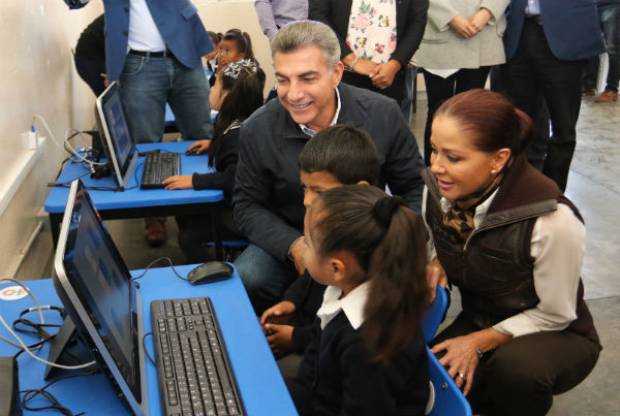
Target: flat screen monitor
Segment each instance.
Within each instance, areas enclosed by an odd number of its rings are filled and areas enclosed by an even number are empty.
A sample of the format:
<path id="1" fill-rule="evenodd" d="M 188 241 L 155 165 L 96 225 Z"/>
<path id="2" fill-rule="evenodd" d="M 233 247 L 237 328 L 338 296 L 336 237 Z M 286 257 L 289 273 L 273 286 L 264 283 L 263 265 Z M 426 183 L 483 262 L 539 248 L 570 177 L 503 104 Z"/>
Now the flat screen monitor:
<path id="1" fill-rule="evenodd" d="M 118 82 L 112 82 L 101 95 L 97 98 L 96 105 L 96 117 L 102 137 L 105 151 L 111 162 L 116 180 L 120 189 L 126 189 L 129 185 L 137 160 L 138 154 L 127 124 L 124 110 L 121 99 Z"/>
<path id="2" fill-rule="evenodd" d="M 147 414 L 147 403 L 144 352 L 141 341 L 143 330 L 142 310 L 139 293 L 131 282 L 131 276 L 128 269 L 94 207 L 87 192 L 77 179 L 71 185 L 55 255 L 53 280 L 55 288 L 66 309 L 68 317 L 73 321 L 79 338 L 88 346 L 104 371 L 134 414 Z"/>

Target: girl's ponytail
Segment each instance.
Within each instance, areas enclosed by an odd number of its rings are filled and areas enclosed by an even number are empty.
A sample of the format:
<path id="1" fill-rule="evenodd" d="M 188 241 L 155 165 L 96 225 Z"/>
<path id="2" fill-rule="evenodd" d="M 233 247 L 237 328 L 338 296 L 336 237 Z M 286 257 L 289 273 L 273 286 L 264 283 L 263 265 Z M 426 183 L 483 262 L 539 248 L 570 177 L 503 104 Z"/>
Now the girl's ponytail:
<path id="1" fill-rule="evenodd" d="M 419 333 L 422 316 L 428 303 L 428 290 L 425 277 L 426 261 L 426 229 L 420 217 L 407 207 L 401 198 L 385 196 L 377 201 L 373 208 L 375 219 L 385 227 L 385 233 L 371 258 L 368 274 L 371 295 L 365 306 L 365 321 L 363 332 L 373 359 L 379 362 L 387 362 L 404 347 Z"/>

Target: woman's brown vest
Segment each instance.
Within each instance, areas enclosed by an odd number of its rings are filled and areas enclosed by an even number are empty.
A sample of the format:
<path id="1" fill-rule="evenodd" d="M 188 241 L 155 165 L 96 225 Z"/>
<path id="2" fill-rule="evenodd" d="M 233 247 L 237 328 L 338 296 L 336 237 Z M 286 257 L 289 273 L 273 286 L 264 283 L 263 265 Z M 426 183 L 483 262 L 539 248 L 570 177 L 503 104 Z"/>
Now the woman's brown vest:
<path id="1" fill-rule="evenodd" d="M 524 157 L 519 157 L 510 167 L 482 223 L 471 234 L 464 244 L 456 239 L 443 225 L 439 191 L 436 180 L 428 170 L 422 174 L 428 188 L 425 219 L 431 230 L 438 258 L 446 272 L 450 283 L 460 288 L 463 309 L 480 328 L 487 328 L 509 317 L 536 306 L 539 301 L 534 285 L 533 276 L 534 259 L 530 255 L 530 246 L 533 227 L 538 217 L 556 210 L 559 202 L 569 206 L 580 220 L 582 219 L 576 207 L 564 197 L 555 183 L 530 165 Z M 580 279 L 577 297 L 577 318 L 567 329 L 578 332 L 594 340 L 598 340 L 590 313 L 583 299 L 583 285 Z"/>

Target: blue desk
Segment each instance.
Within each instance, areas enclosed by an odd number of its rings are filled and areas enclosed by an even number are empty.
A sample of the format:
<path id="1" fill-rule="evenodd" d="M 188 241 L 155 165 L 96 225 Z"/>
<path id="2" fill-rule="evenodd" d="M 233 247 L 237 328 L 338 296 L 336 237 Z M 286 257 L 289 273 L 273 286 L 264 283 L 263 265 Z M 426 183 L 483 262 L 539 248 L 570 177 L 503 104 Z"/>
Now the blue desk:
<path id="1" fill-rule="evenodd" d="M 285 416 L 296 415 L 296 411 L 238 275 L 228 280 L 201 286 L 193 286 L 175 277 L 169 267 L 150 270 L 140 281 L 145 327 L 145 332 L 151 332 L 150 311 L 150 302 L 157 299 L 176 297 L 208 296 L 212 299 L 226 345 L 231 364 L 247 414 L 251 416 Z M 126 415 L 128 411 L 116 396 L 110 384 L 103 374 L 98 374 L 62 380 L 48 389 L 63 405 L 76 413 L 84 410 L 89 415 Z M 42 387 L 45 383 L 43 379 L 44 365 L 24 353 L 18 359 L 19 365 L 20 389 Z M 156 368 L 146 359 L 150 415 L 162 414 Z M 60 305 L 50 279 L 24 282 L 35 294 L 41 304 Z M 32 306 L 30 297 L 14 301 L 0 300 L 0 312 L 10 324 L 22 309 Z M 0 341 L 0 355 L 14 355 L 16 349 Z M 149 352 L 154 356 L 154 347 L 151 337 L 147 337 L 146 345 Z M 25 412 L 25 415 L 56 415 L 58 412 Z M 176 269 L 182 274 L 186 274 L 194 266 L 181 266 Z M 46 320 L 53 321 L 57 314 L 46 313 Z M 47 345 L 39 354 L 46 359 L 48 350 Z M 6 330 L 0 326 L 0 335 L 10 337 Z M 36 341 L 33 337 L 24 336 L 24 341 Z M 30 314 L 33 320 L 38 321 L 37 314 Z M 37 401 L 30 403 L 42 405 L 43 401 Z M 12 284 L 0 284 L 1 289 Z M 137 275 L 141 271 L 136 271 L 132 274 Z"/>
<path id="2" fill-rule="evenodd" d="M 129 189 L 122 192 L 112 191 L 89 190 L 90 196 L 102 219 L 121 219 L 193 214 L 199 213 L 213 208 L 214 204 L 224 200 L 223 190 L 173 190 L 153 189 L 143 190 L 139 188 L 143 167 L 143 158 L 139 158 L 135 173 L 131 180 Z M 138 151 L 147 151 L 155 149 L 180 153 L 182 174 L 189 175 L 195 172 L 205 173 L 209 171 L 207 156 L 185 156 L 185 151 L 191 142 L 173 142 L 137 144 Z M 66 204 L 69 189 L 65 187 L 54 187 L 50 191 L 44 204 L 44 208 L 50 217 L 54 245 L 57 240 L 60 225 Z M 84 165 L 68 161 L 56 181 L 60 183 L 69 183 L 76 178 L 80 177 L 86 186 L 104 187 L 112 189 L 116 187 L 115 179 L 111 177 L 96 179 L 90 178 L 88 169 Z"/>

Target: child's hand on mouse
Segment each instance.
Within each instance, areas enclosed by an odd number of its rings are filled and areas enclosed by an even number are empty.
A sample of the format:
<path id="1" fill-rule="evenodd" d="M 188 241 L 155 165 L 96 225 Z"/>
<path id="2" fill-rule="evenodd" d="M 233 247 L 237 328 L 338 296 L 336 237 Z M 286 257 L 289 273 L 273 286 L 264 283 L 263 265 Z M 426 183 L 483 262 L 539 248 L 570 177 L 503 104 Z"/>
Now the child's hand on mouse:
<path id="1" fill-rule="evenodd" d="M 203 140 L 199 140 L 195 141 L 187 148 L 187 152 L 195 153 L 197 154 L 201 154 L 207 151 L 210 145 L 211 141 L 210 139 L 207 139 Z"/>
<path id="2" fill-rule="evenodd" d="M 293 350 L 294 346 L 292 336 L 294 328 L 293 326 L 288 325 L 268 324 L 270 323 L 264 325 L 267 334 L 267 340 L 274 355 L 278 358 Z"/>
<path id="3" fill-rule="evenodd" d="M 260 322 L 263 327 L 267 324 L 271 318 L 294 314 L 296 308 L 295 304 L 289 301 L 282 301 L 264 311 L 261 317 Z"/>
<path id="4" fill-rule="evenodd" d="M 162 183 L 165 187 L 165 189 L 172 190 L 189 189 L 193 188 L 192 177 L 191 175 L 185 175 L 183 176 L 171 176 L 163 180 Z"/>

